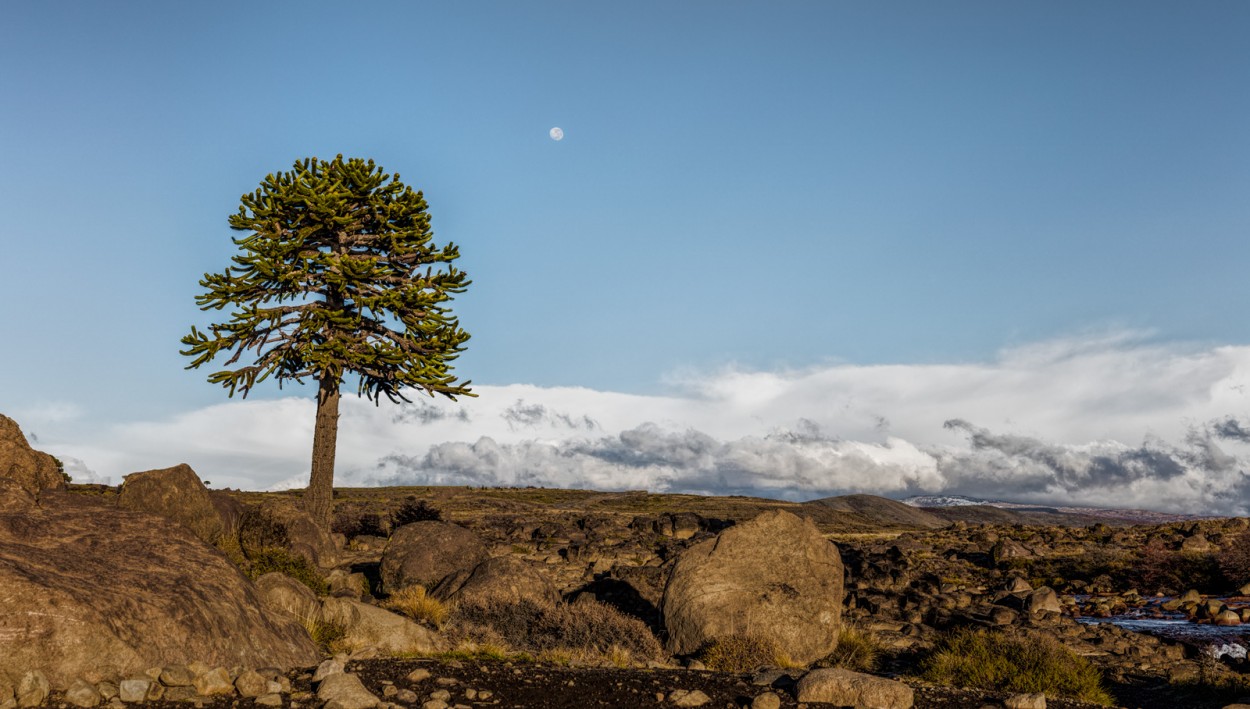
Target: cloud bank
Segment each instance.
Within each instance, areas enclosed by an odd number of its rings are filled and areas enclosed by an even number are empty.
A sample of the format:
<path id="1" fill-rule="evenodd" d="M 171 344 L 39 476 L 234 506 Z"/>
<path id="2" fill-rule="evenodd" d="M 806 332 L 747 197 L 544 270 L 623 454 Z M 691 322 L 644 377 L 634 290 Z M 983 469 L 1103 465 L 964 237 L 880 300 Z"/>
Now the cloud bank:
<path id="1" fill-rule="evenodd" d="M 451 402 L 423 398 L 400 407 L 343 399 L 336 481 L 344 485 L 445 484 L 577 487 L 755 495 L 797 500 L 855 491 L 896 497 L 924 493 L 947 493 L 1039 503 L 1105 505 L 1205 514 L 1248 514 L 1250 456 L 1250 346 L 1191 347 L 1154 344 L 1131 332 L 1049 341 L 1003 351 L 990 362 L 910 365 L 830 365 L 798 371 L 758 372 L 730 369 L 669 380 L 671 396 L 644 396 L 579 388 L 518 385 L 475 387 L 480 398 Z M 59 440 L 41 433 L 44 449 L 82 461 L 72 474 L 118 481 L 124 473 L 187 462 L 215 485 L 259 489 L 303 486 L 307 478 L 314 410 L 312 399 L 289 398 L 225 403 L 185 413 L 167 421 L 116 423 L 85 439 Z"/>

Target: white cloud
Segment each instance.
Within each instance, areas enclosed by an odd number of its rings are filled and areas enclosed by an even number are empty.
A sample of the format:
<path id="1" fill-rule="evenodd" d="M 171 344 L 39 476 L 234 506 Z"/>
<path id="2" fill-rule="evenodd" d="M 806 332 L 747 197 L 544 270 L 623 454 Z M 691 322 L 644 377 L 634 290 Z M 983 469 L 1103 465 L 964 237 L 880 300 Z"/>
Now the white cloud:
<path id="1" fill-rule="evenodd" d="M 1250 346 L 1192 347 L 1155 344 L 1132 332 L 1049 341 L 1004 351 L 991 362 L 923 365 L 832 365 L 796 371 L 754 372 L 730 369 L 674 380 L 671 396 L 643 396 L 571 387 L 477 386 L 480 397 L 453 402 L 423 398 L 403 408 L 345 397 L 340 421 L 337 481 L 344 484 L 424 483 L 555 486 L 758 494 L 798 499 L 849 491 L 899 495 L 921 492 L 949 492 L 1041 502 L 1115 505 L 1216 513 L 1245 512 L 1250 430 Z M 118 479 L 127 472 L 188 462 L 215 485 L 254 488 L 302 485 L 308 472 L 314 408 L 311 398 L 231 402 L 185 413 L 168 421 L 120 423 L 74 441 L 49 441 L 45 449 L 82 459 L 101 475 Z"/>

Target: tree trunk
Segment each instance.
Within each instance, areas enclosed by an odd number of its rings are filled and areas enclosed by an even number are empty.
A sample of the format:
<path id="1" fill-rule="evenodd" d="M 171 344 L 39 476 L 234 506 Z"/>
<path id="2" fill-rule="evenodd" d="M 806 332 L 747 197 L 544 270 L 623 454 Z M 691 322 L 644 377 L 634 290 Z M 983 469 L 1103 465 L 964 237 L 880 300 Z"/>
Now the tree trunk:
<path id="1" fill-rule="evenodd" d="M 305 494 L 305 508 L 316 523 L 326 530 L 330 529 L 333 492 L 333 484 L 339 411 L 340 381 L 326 374 L 320 382 L 313 445 L 310 481 Z"/>

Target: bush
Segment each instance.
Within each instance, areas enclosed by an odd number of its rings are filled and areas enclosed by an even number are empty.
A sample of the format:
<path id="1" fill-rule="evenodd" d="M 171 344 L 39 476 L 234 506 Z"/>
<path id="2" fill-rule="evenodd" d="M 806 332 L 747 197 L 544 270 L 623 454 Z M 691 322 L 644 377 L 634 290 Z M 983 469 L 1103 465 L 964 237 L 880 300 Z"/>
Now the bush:
<path id="1" fill-rule="evenodd" d="M 347 650 L 343 641 L 346 636 L 346 628 L 340 624 L 327 622 L 314 617 L 302 619 L 304 627 L 320 651 L 326 654 L 333 654 Z"/>
<path id="2" fill-rule="evenodd" d="M 1104 705 L 1113 705 L 1113 699 L 1102 686 L 1100 672 L 1086 659 L 1077 655 L 1052 638 L 1041 636 L 1022 638 L 995 632 L 964 630 L 948 635 L 922 663 L 922 677 L 934 683 L 969 688 L 1022 693 L 1045 693 L 1048 697 L 1065 696 Z"/>
<path id="3" fill-rule="evenodd" d="M 262 510 L 254 508 L 247 508 L 241 514 L 239 520 L 238 537 L 239 545 L 244 555 L 251 559 L 256 554 L 275 549 L 286 549 L 289 545 L 289 538 L 286 528 L 279 520 Z"/>
<path id="4" fill-rule="evenodd" d="M 837 649 L 816 664 L 823 667 L 838 667 L 859 672 L 872 672 L 877 668 L 882 649 L 879 643 L 872 637 L 853 628 L 843 627 L 839 633 Z"/>
<path id="5" fill-rule="evenodd" d="M 424 500 L 417 501 L 415 497 L 409 496 L 407 500 L 396 510 L 391 513 L 392 530 L 409 523 L 421 521 L 442 521 L 442 516 L 439 510 L 431 506 Z"/>
<path id="6" fill-rule="evenodd" d="M 302 583 L 318 595 L 325 595 L 328 591 L 328 584 L 318 569 L 304 557 L 292 553 L 285 549 L 272 547 L 253 551 L 248 561 L 247 575 L 254 580 L 265 573 L 276 572 L 282 573 Z"/>
<path id="7" fill-rule="evenodd" d="M 777 645 L 772 639 L 757 635 L 733 635 L 715 640 L 700 651 L 698 658 L 711 670 L 741 674 L 753 671 L 761 667 L 785 666 L 791 664 L 789 658 L 784 656 Z"/>
<path id="8" fill-rule="evenodd" d="M 403 588 L 388 598 L 382 605 L 387 608 L 398 612 L 420 622 L 425 622 L 437 628 L 441 627 L 448 617 L 448 610 L 445 604 L 427 594 L 426 589 L 417 583 Z"/>
<path id="9" fill-rule="evenodd" d="M 662 655 L 661 646 L 643 622 L 625 615 L 609 606 L 593 601 L 580 601 L 574 604 L 554 603 L 540 603 L 527 598 L 513 600 L 487 596 L 463 601 L 455 611 L 455 618 L 462 622 L 487 628 L 516 649 L 534 653 L 552 650 L 579 650 L 605 656 L 627 652 L 631 655 L 646 658 L 656 658 Z"/>

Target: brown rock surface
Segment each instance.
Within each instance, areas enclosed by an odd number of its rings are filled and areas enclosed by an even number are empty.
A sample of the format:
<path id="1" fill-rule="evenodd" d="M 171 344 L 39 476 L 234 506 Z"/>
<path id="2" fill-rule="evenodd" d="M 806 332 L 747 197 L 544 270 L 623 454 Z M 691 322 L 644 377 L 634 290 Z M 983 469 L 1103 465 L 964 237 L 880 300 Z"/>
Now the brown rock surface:
<path id="1" fill-rule="evenodd" d="M 470 570 L 462 570 L 449 576 L 436 586 L 432 593 L 438 599 L 448 601 L 494 597 L 513 601 L 525 598 L 544 604 L 553 603 L 559 599 L 559 595 L 550 579 L 535 565 L 518 558 L 508 557 L 496 557 L 485 561 Z"/>
<path id="2" fill-rule="evenodd" d="M 752 634 L 771 639 L 795 662 L 808 663 L 825 656 L 836 648 L 843 598 L 843 567 L 837 547 L 825 539 L 811 522 L 784 511 L 770 511 L 721 532 L 716 538 L 693 545 L 677 559 L 663 594 L 662 609 L 670 653 L 681 655 L 694 653 L 716 638 Z"/>
<path id="3" fill-rule="evenodd" d="M 65 487 L 65 481 L 53 456 L 32 449 L 17 423 L 12 419 L 0 414 L 0 478 L 7 478 L 15 481 L 28 492 L 36 495 L 44 489 L 59 489 Z"/>
<path id="4" fill-rule="evenodd" d="M 67 687 L 76 677 L 90 673 L 115 677 L 138 677 L 149 667 L 200 661 L 227 666 L 289 666 L 315 663 L 318 653 L 302 626 L 264 611 L 254 586 L 217 550 L 203 543 L 184 527 L 154 515 L 122 509 L 94 499 L 61 492 L 45 493 L 38 507 L 18 512 L 0 511 L 0 652 L 7 672 L 43 671 L 55 687 Z"/>
<path id="5" fill-rule="evenodd" d="M 472 569 L 487 559 L 487 550 L 481 539 L 471 531 L 453 523 L 437 521 L 419 521 L 401 527 L 394 532 L 381 560 L 381 574 L 384 590 L 388 593 L 393 593 L 408 585 L 419 584 L 431 589 L 445 578 L 459 571 Z"/>
<path id="6" fill-rule="evenodd" d="M 908 709 L 914 705 L 914 691 L 904 683 L 880 677 L 858 673 L 840 668 L 814 670 L 799 680 L 796 689 L 798 702 L 828 703 L 838 706 L 852 706 L 862 709 Z"/>
<path id="7" fill-rule="evenodd" d="M 174 467 L 135 473 L 126 476 L 120 490 L 117 503 L 123 508 L 156 514 L 172 520 L 188 528 L 202 540 L 211 544 L 217 541 L 223 532 L 224 526 L 209 492 L 193 469 L 188 464 L 180 464 Z"/>

